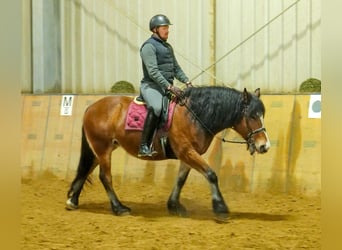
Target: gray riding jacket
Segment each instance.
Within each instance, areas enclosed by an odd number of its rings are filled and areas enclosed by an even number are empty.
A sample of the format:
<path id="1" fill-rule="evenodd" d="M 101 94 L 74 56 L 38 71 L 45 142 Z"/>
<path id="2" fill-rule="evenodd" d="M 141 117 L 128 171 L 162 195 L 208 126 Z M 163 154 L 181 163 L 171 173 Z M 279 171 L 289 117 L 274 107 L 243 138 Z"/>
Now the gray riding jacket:
<path id="1" fill-rule="evenodd" d="M 142 61 L 143 73 L 143 77 L 141 81 L 143 85 L 147 84 L 148 86 L 162 91 L 162 94 L 168 86 L 173 83 L 174 78 L 178 79 L 179 81 L 184 83 L 189 81 L 189 78 L 185 74 L 179 65 L 174 55 L 172 47 L 169 43 L 165 42 L 155 35 L 152 35 L 148 40 L 143 43 L 140 50 L 140 54 Z"/>

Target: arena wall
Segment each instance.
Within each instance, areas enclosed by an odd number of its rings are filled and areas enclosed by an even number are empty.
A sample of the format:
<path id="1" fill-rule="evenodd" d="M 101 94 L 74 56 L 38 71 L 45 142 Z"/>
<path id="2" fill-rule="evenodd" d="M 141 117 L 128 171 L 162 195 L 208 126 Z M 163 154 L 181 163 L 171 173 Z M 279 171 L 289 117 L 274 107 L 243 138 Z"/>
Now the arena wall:
<path id="1" fill-rule="evenodd" d="M 263 95 L 262 99 L 266 107 L 265 127 L 271 140 L 271 148 L 269 152 L 263 155 L 257 155 L 250 156 L 244 144 L 223 143 L 215 138 L 208 151 L 204 156 L 219 175 L 219 181 L 222 189 L 243 192 L 259 192 L 282 193 L 298 195 L 315 195 L 321 191 L 321 119 L 308 118 L 311 95 Z M 62 100 L 63 95 L 22 95 L 22 129 L 21 160 L 22 178 L 34 178 L 47 171 L 63 179 L 72 180 L 76 170 L 79 156 L 83 112 L 87 106 L 96 100 L 100 99 L 104 95 L 73 95 L 72 115 L 68 116 L 60 115 Z M 139 160 L 125 153 L 122 149 L 117 149 L 112 156 L 112 171 L 114 180 L 122 183 L 127 180 L 163 183 L 173 182 L 177 173 L 179 162 L 175 160 L 160 161 L 156 162 Z M 218 135 L 228 139 L 242 140 L 234 131 L 229 129 Z M 204 178 L 194 170 L 190 174 L 188 182 L 206 182 Z M 98 169 L 93 172 L 97 179 Z"/>

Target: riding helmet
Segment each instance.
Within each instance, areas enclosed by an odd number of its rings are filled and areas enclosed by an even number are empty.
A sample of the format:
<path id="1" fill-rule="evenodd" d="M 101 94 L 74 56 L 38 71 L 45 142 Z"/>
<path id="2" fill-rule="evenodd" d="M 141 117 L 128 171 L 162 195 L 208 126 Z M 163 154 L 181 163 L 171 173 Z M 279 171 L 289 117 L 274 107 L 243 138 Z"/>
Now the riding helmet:
<path id="1" fill-rule="evenodd" d="M 170 22 L 170 20 L 165 15 L 159 14 L 157 15 L 156 15 L 151 18 L 149 26 L 151 31 L 156 27 L 160 26 L 169 25 L 173 25 Z"/>

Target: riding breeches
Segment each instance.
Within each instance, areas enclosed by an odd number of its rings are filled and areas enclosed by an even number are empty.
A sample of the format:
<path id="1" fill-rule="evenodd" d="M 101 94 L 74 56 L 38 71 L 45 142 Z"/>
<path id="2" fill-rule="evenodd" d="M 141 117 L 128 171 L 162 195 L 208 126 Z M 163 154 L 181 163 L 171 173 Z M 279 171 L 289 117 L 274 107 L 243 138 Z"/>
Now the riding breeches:
<path id="1" fill-rule="evenodd" d="M 163 99 L 162 89 L 160 88 L 161 89 L 151 87 L 147 84 L 141 84 L 140 91 L 143 98 L 147 106 L 147 108 L 152 108 L 154 112 L 154 114 L 158 117 L 160 117 L 162 109 L 162 97 Z"/>

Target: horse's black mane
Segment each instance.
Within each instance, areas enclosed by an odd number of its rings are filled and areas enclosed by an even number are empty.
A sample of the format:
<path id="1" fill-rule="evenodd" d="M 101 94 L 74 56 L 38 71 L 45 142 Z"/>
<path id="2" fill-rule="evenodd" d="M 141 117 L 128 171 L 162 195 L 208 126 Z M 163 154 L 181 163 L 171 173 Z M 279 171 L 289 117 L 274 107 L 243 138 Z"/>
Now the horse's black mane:
<path id="1" fill-rule="evenodd" d="M 187 88 L 185 91 L 185 96 L 188 97 L 188 101 L 187 105 L 190 111 L 194 113 L 197 117 L 193 117 L 201 126 L 205 125 L 211 132 L 216 133 L 225 128 L 230 127 L 241 120 L 243 116 L 243 110 L 245 106 L 242 92 L 235 89 L 221 86 L 203 86 L 201 87 L 197 87 Z M 256 112 L 260 112 L 264 113 L 264 107 L 261 101 L 255 96 L 248 93 L 251 99 L 247 112 L 248 115 L 255 114 Z"/>

